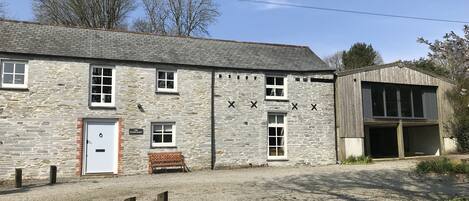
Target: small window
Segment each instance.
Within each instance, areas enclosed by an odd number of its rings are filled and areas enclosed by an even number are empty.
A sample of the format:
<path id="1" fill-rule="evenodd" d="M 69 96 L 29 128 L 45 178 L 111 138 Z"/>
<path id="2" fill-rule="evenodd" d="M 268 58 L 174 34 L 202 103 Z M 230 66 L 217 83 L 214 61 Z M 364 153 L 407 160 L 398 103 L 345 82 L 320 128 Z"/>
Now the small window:
<path id="1" fill-rule="evenodd" d="M 164 70 L 158 70 L 157 73 L 157 92 L 177 92 L 177 73 L 176 71 Z"/>
<path id="2" fill-rule="evenodd" d="M 285 114 L 269 114 L 268 117 L 268 159 L 285 159 L 287 155 L 286 154 L 286 118 Z"/>
<path id="3" fill-rule="evenodd" d="M 285 99 L 287 98 L 286 91 L 286 79 L 285 77 L 275 76 L 267 76 L 266 79 L 266 98 L 269 99 Z"/>
<path id="4" fill-rule="evenodd" d="M 91 83 L 90 92 L 91 106 L 102 107 L 113 107 L 115 104 L 115 68 L 107 66 L 92 66 L 91 73 Z"/>
<path id="5" fill-rule="evenodd" d="M 2 63 L 1 76 L 1 87 L 4 88 L 10 88 L 25 89 L 27 88 L 28 78 L 28 66 L 26 62 L 16 61 L 3 61 Z"/>
<path id="6" fill-rule="evenodd" d="M 174 146 L 176 145 L 175 138 L 175 133 L 176 128 L 175 123 L 153 123 L 152 126 L 152 147 L 163 147 Z"/>

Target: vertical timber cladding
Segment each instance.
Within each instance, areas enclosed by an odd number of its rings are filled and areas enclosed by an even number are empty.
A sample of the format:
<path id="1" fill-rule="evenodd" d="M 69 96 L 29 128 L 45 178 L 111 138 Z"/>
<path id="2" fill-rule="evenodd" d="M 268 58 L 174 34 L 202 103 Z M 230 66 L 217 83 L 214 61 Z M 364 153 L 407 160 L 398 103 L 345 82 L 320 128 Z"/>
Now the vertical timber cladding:
<path id="1" fill-rule="evenodd" d="M 406 66 L 400 63 L 390 63 L 392 64 L 381 65 L 346 71 L 339 72 L 336 82 L 336 88 L 337 92 L 336 96 L 337 114 L 336 118 L 338 135 L 338 149 L 339 157 L 342 161 L 345 157 L 345 151 L 344 138 L 363 138 L 364 134 L 362 96 L 362 88 L 361 84 L 363 81 L 413 85 L 433 86 L 437 86 L 437 100 L 439 123 L 439 127 L 441 142 L 443 137 L 449 136 L 448 132 L 444 129 L 444 125 L 449 121 L 452 115 L 453 111 L 446 97 L 445 93 L 454 86 L 451 81 L 431 74 L 415 68 Z"/>
<path id="2" fill-rule="evenodd" d="M 215 90 L 214 95 L 215 101 L 216 164 L 216 168 L 227 167 L 264 165 L 269 162 L 267 158 L 268 135 L 267 130 L 267 117 L 269 113 L 279 113 L 286 114 L 287 124 L 287 160 L 275 163 L 281 165 L 304 164 L 330 164 L 335 163 L 335 146 L 334 95 L 333 74 L 299 74 L 283 73 L 287 81 L 287 100 L 279 101 L 266 100 L 265 93 L 266 75 L 281 75 L 279 73 L 271 74 L 267 72 L 251 71 L 215 71 Z M 312 77 L 330 81 L 326 82 L 310 81 Z M 293 109 L 293 103 L 297 105 L 297 109 Z M 316 104 L 316 110 L 311 106 Z"/>

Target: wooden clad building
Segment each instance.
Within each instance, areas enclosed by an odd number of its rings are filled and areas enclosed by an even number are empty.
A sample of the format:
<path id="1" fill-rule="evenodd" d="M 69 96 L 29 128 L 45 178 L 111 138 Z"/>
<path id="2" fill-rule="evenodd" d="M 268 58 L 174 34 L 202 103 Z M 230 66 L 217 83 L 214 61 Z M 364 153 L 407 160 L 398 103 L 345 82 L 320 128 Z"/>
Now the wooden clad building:
<path id="1" fill-rule="evenodd" d="M 336 88 L 336 122 L 338 151 L 339 161 L 349 156 L 369 155 L 375 158 L 403 157 L 425 155 L 438 155 L 454 151 L 456 147 L 455 140 L 445 127 L 452 115 L 452 108 L 446 97 L 446 92 L 455 86 L 452 80 L 397 62 L 389 64 L 373 66 L 344 71 L 337 73 Z"/>

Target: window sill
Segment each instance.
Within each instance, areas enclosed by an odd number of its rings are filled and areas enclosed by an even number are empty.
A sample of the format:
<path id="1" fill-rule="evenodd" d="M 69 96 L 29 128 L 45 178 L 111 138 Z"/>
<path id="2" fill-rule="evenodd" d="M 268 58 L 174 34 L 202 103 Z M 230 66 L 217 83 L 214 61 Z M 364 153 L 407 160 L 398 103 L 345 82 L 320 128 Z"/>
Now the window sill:
<path id="1" fill-rule="evenodd" d="M 90 105 L 89 108 L 92 109 L 96 109 L 111 110 L 115 110 L 117 109 L 116 106 L 96 106 Z"/>
<path id="2" fill-rule="evenodd" d="M 285 161 L 289 161 L 289 159 L 285 158 L 281 159 L 283 158 L 278 158 L 280 159 L 267 159 L 268 162 L 278 162 Z"/>
<path id="3" fill-rule="evenodd" d="M 289 102 L 289 99 L 285 98 L 265 98 L 265 101 L 269 101 L 284 102 Z"/>
<path id="4" fill-rule="evenodd" d="M 29 90 L 28 88 L 24 88 L 10 87 L 0 87 L 0 90 L 11 91 L 29 91 Z"/>
<path id="5" fill-rule="evenodd" d="M 170 95 L 179 95 L 179 92 L 175 91 L 156 91 L 155 94 Z"/>
<path id="6" fill-rule="evenodd" d="M 397 120 L 401 119 L 404 120 L 427 120 L 427 118 L 421 117 L 394 117 L 388 116 L 390 117 L 382 116 L 372 116 L 373 119 L 382 119 Z"/>
<path id="7" fill-rule="evenodd" d="M 167 148 L 174 149 L 178 147 L 175 145 L 167 145 L 157 146 L 153 145 L 149 148 L 154 149 L 163 149 Z"/>

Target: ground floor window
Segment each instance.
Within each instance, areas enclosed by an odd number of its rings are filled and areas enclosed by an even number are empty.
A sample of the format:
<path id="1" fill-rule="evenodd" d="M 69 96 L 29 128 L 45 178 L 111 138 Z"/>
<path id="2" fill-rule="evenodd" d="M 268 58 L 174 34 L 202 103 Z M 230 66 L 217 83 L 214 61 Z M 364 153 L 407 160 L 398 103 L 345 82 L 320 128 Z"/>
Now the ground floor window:
<path id="1" fill-rule="evenodd" d="M 268 114 L 268 159 L 285 159 L 286 157 L 286 121 L 286 115 L 284 114 Z"/>
<path id="2" fill-rule="evenodd" d="M 174 146 L 176 145 L 175 138 L 175 130 L 176 128 L 175 123 L 153 123 L 152 126 L 152 147 L 161 147 Z"/>

